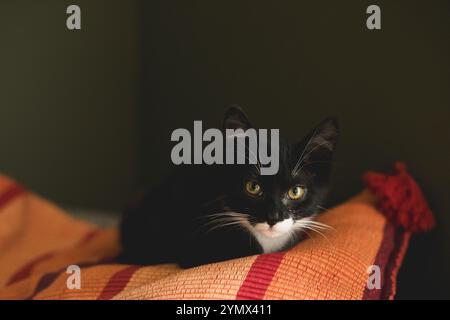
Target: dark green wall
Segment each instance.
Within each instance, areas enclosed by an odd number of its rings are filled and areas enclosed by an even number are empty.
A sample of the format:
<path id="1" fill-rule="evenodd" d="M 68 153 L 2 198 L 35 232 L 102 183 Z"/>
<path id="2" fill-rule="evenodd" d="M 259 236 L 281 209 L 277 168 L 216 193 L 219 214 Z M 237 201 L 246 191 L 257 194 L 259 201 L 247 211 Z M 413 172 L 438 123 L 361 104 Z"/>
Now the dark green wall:
<path id="1" fill-rule="evenodd" d="M 259 127 L 280 128 L 283 135 L 293 139 L 299 138 L 326 115 L 336 115 L 341 120 L 342 133 L 330 206 L 359 191 L 361 174 L 367 169 L 386 170 L 395 160 L 404 160 L 422 186 L 438 218 L 438 228 L 432 233 L 414 238 L 400 277 L 400 297 L 449 297 L 450 243 L 450 198 L 447 193 L 450 176 L 450 135 L 448 122 L 450 115 L 450 4 L 447 0 L 425 1 L 240 1 L 233 4 L 228 1 L 56 1 L 10 1 L 0 3 L 0 171 L 10 174 L 45 196 L 64 204 L 117 210 L 139 186 L 160 180 L 169 169 L 170 132 L 177 127 L 191 127 L 193 119 L 200 119 L 213 126 L 219 126 L 226 104 L 240 103 Z M 65 27 L 65 8 L 74 2 L 82 7 L 82 31 L 70 32 Z M 366 9 L 369 4 L 379 4 L 382 10 L 382 31 L 368 31 L 365 26 Z"/>
<path id="2" fill-rule="evenodd" d="M 137 119 L 139 54 L 138 11 L 137 1 L 60 1 L 54 0 L 28 1 L 1 1 L 0 9 L 0 170 L 16 178 L 45 196 L 67 205 L 84 206 L 113 209 L 121 207 L 136 184 L 137 170 Z M 66 27 L 66 7 L 74 3 L 80 5 L 82 12 L 82 30 L 69 32 Z"/>
<path id="3" fill-rule="evenodd" d="M 366 169 L 385 170 L 396 160 L 404 160 L 423 188 L 437 216 L 439 225 L 433 233 L 414 238 L 400 278 L 400 297 L 450 297 L 448 269 L 450 271 L 450 198 L 447 194 L 449 181 L 450 139 L 449 121 L 450 115 L 450 1 L 284 1 L 280 2 L 242 1 L 232 4 L 227 1 L 150 1 L 145 3 L 145 91 L 146 103 L 141 115 L 145 138 L 143 175 L 148 182 L 159 179 L 168 168 L 170 147 L 168 143 L 171 130 L 180 127 L 191 128 L 193 119 L 202 119 L 211 125 L 219 126 L 226 103 L 242 104 L 256 125 L 267 128 L 280 128 L 282 134 L 293 139 L 300 137 L 325 116 L 336 115 L 341 121 L 342 133 L 337 160 L 335 185 L 331 198 L 331 205 L 361 190 L 361 175 Z M 367 6 L 376 3 L 382 8 L 382 31 L 369 31 L 365 27 Z"/>

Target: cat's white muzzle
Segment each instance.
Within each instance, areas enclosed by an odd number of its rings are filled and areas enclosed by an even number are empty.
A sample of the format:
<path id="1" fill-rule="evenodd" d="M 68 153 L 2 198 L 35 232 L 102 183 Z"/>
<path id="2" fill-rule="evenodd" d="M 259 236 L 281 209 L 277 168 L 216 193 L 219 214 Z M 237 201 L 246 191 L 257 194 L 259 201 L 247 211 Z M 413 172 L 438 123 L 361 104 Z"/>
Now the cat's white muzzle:
<path id="1" fill-rule="evenodd" d="M 284 235 L 289 232 L 290 232 L 292 228 L 294 223 L 293 219 L 289 218 L 279 222 L 272 226 L 265 222 L 263 223 L 259 223 L 255 224 L 254 229 L 256 232 L 265 237 L 270 238 L 275 238 Z"/>

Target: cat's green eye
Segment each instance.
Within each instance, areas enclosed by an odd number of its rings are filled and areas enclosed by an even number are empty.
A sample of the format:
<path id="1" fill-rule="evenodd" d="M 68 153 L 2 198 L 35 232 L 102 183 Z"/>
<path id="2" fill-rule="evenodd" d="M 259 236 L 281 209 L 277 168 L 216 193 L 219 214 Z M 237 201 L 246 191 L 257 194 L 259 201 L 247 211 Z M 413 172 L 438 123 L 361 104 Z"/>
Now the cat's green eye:
<path id="1" fill-rule="evenodd" d="M 258 196 L 262 195 L 262 189 L 260 185 L 257 182 L 253 181 L 247 181 L 245 184 L 245 191 L 250 195 L 256 197 L 254 196 Z"/>
<path id="2" fill-rule="evenodd" d="M 288 197 L 292 200 L 299 200 L 304 197 L 305 193 L 306 190 L 303 188 L 299 186 L 296 186 L 288 190 Z"/>

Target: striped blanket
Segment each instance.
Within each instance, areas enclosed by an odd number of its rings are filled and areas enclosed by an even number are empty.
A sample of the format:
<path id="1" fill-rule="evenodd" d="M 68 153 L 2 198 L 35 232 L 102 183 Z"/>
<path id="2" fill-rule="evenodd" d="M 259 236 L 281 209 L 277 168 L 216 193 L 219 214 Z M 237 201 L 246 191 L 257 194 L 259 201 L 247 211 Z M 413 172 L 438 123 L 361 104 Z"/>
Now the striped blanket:
<path id="1" fill-rule="evenodd" d="M 321 234 L 310 234 L 310 239 L 303 241 L 289 251 L 248 257 L 183 270 L 174 265 L 140 266 L 115 264 L 114 259 L 120 251 L 117 229 L 101 229 L 94 225 L 74 219 L 52 203 L 36 195 L 5 176 L 0 176 L 0 299 L 230 299 L 393 299 L 396 287 L 396 277 L 411 234 L 395 227 L 374 207 L 374 198 L 367 190 L 343 204 L 321 215 L 320 220 L 334 228 Z M 71 273 L 66 271 L 72 264 L 80 267 L 80 288 L 73 288 L 67 284 Z M 371 274 L 368 268 L 373 265 L 379 266 L 381 288 L 369 288 L 367 284 Z"/>

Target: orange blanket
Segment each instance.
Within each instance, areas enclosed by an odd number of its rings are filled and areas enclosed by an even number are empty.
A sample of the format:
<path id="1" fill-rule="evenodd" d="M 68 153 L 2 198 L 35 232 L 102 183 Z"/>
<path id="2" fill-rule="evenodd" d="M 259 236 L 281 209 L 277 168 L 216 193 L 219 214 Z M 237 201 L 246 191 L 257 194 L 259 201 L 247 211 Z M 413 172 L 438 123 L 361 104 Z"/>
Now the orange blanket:
<path id="1" fill-rule="evenodd" d="M 398 231 L 374 206 L 374 198 L 366 191 L 321 216 L 319 220 L 335 228 L 320 234 L 310 234 L 311 238 L 302 242 L 289 251 L 242 258 L 183 270 L 174 265 L 142 266 L 119 265 L 112 263 L 120 250 L 117 229 L 100 229 L 88 223 L 74 219 L 48 201 L 30 192 L 6 177 L 0 175 L 0 299 L 381 299 L 392 299 L 395 293 L 396 276 L 408 243 L 410 233 Z M 81 289 L 70 289 L 67 285 L 69 274 L 65 271 L 69 265 L 79 265 L 81 272 L 80 277 Z M 380 266 L 381 273 L 381 288 L 369 289 L 367 285 L 369 275 L 368 268 L 372 265 Z"/>

